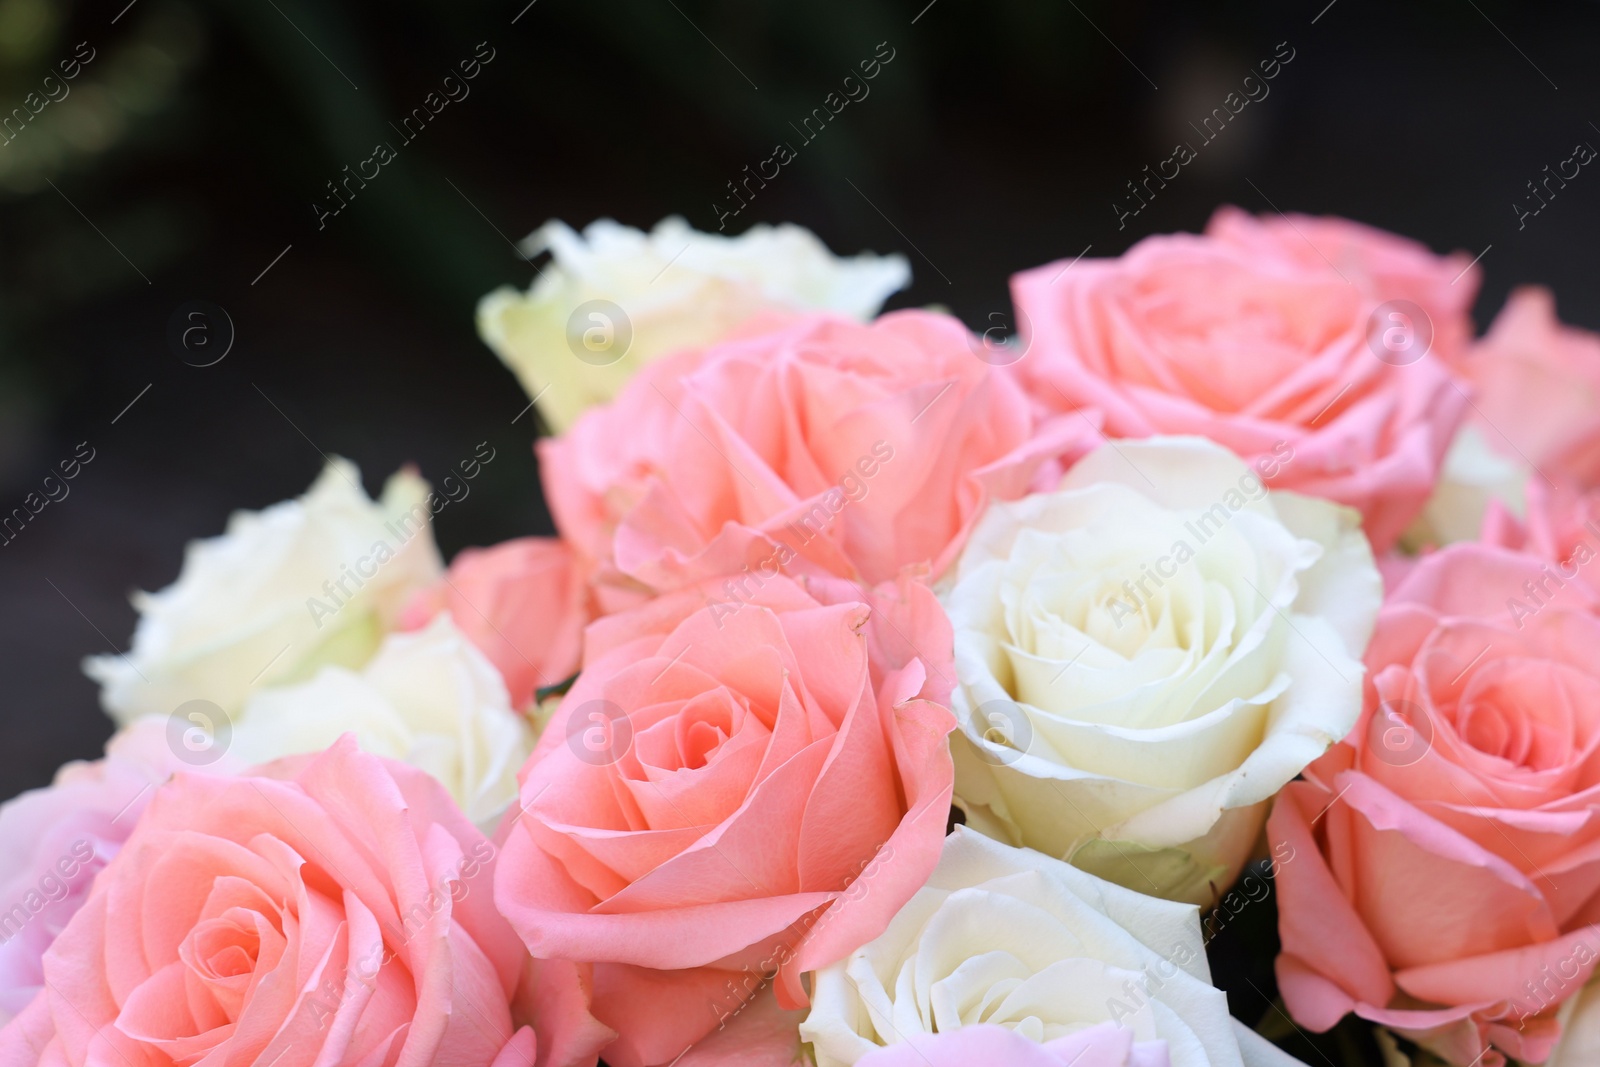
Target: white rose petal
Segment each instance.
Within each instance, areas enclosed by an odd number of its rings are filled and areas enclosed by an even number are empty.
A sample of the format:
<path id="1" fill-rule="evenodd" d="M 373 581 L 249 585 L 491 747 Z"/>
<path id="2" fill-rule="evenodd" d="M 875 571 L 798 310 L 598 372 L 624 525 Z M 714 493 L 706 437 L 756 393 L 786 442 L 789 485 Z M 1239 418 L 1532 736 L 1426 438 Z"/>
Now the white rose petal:
<path id="1" fill-rule="evenodd" d="M 1546 1062 L 1546 1067 L 1589 1067 L 1600 1062 L 1600 983 L 1591 983 L 1562 1006 L 1559 1016 L 1561 1035 L 1554 1051 Z"/>
<path id="2" fill-rule="evenodd" d="M 1495 451 L 1476 426 L 1468 424 L 1461 427 L 1448 450 L 1435 488 L 1422 512 L 1406 532 L 1402 544 L 1412 550 L 1477 539 L 1490 502 L 1498 500 L 1520 519 L 1526 512 L 1525 483 L 1533 471 L 1526 463 Z"/>
<path id="3" fill-rule="evenodd" d="M 649 234 L 605 219 L 591 223 L 580 235 L 562 222 L 551 221 L 524 241 L 523 252 L 530 257 L 548 250 L 552 256 L 526 294 L 505 286 L 483 297 L 477 313 L 480 336 L 517 375 L 553 431 L 563 432 L 586 408 L 609 400 L 638 368 L 672 351 L 711 344 L 759 312 L 833 311 L 865 321 L 874 316 L 886 298 L 909 283 L 910 268 L 902 255 L 835 257 L 812 232 L 796 225 L 756 226 L 736 237 L 694 231 L 681 217 L 663 219 Z M 593 358 L 579 359 L 569 339 L 569 326 L 580 339 L 591 325 L 603 331 L 595 336 L 618 351 L 595 350 Z M 597 319 L 579 310 L 591 301 L 605 301 L 621 310 L 625 323 L 604 307 L 594 309 Z"/>
<path id="4" fill-rule="evenodd" d="M 528 722 L 514 712 L 499 673 L 445 613 L 417 632 L 391 634 L 361 672 L 326 665 L 308 682 L 257 691 L 235 721 L 229 755 L 250 763 L 262 763 L 288 755 L 321 751 L 351 731 L 365 751 L 411 764 L 439 779 L 471 819 L 487 832 L 516 797 L 516 773 L 532 749 L 533 734 Z"/>
<path id="5" fill-rule="evenodd" d="M 1075 465 L 1057 491 L 994 505 L 980 522 L 942 595 L 956 634 L 956 800 L 981 831 L 1054 855 L 1141 891 L 1208 905 L 1236 878 L 1259 837 L 1269 798 L 1354 725 L 1360 709 L 1363 652 L 1381 599 L 1381 583 L 1355 512 L 1324 501 L 1266 490 L 1254 471 L 1221 447 L 1199 438 L 1159 438 L 1106 445 Z"/>
<path id="6" fill-rule="evenodd" d="M 812 1045 L 818 1067 L 847 1067 L 878 1048 L 981 1024 L 1000 1025 L 1040 1044 L 1107 1023 L 1131 1028 L 1135 1042 L 1164 1042 L 1172 1067 L 1227 1067 L 1298 1063 L 1239 1026 L 1230 1016 L 1225 995 L 1211 985 L 1196 908 L 1130 891 L 1032 850 L 1009 847 L 961 826 L 948 838 L 936 872 L 877 938 L 814 976 L 812 1009 L 799 1030 Z"/>
<path id="7" fill-rule="evenodd" d="M 378 503 L 362 492 L 359 471 L 347 460 L 333 459 L 304 496 L 254 512 L 234 512 L 223 535 L 190 543 L 177 582 L 159 592 L 134 594 L 140 617 L 128 654 L 95 656 L 84 662 L 87 674 L 102 685 L 101 704 L 121 724 L 145 714 L 168 715 L 189 700 L 209 700 L 231 716 L 255 687 L 305 678 L 324 662 L 360 667 L 370 656 L 411 594 L 434 581 L 443 570 L 432 536 L 427 486 L 414 473 L 402 472 L 390 478 Z"/>

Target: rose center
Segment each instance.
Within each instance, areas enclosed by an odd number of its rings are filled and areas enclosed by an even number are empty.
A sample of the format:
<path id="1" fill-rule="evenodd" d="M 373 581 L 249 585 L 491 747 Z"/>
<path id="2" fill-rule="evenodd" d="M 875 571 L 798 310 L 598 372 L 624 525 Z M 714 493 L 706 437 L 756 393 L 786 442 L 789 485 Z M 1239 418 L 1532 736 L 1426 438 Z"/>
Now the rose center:
<path id="1" fill-rule="evenodd" d="M 1594 740 L 1600 703 L 1600 682 L 1562 663 L 1516 656 L 1485 662 L 1475 671 L 1462 692 L 1455 720 L 1462 738 L 1477 751 L 1534 771 L 1545 771 L 1567 765 L 1578 751 L 1588 749 Z"/>
<path id="2" fill-rule="evenodd" d="M 698 770 L 713 762 L 718 752 L 738 731 L 748 714 L 742 698 L 723 688 L 700 694 L 686 701 L 676 712 L 642 733 L 637 744 L 638 757 L 641 763 L 659 771 Z"/>
<path id="3" fill-rule="evenodd" d="M 260 937 L 254 925 L 231 918 L 219 918 L 202 921 L 190 934 L 188 950 L 181 955 L 189 967 L 198 977 L 209 982 L 224 982 L 253 972 L 260 952 Z"/>

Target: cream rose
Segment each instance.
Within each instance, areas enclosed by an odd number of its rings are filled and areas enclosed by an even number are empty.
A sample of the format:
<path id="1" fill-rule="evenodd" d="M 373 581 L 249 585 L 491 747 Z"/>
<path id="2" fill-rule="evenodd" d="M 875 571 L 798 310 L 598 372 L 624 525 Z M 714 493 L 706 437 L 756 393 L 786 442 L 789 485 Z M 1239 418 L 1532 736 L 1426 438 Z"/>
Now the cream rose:
<path id="1" fill-rule="evenodd" d="M 1378 610 L 1382 586 L 1356 512 L 1325 501 L 1264 489 L 1271 471 L 1253 469 L 1214 443 L 1196 438 L 1156 438 L 1105 445 L 1072 467 L 1057 491 L 994 505 L 980 522 L 942 596 L 955 629 L 956 799 L 975 829 L 1040 850 L 1135 889 L 1197 904 L 1212 904 L 1236 877 L 1259 837 L 1268 799 L 1355 724 L 1361 706 L 1362 655 Z"/>
<path id="2" fill-rule="evenodd" d="M 1490 503 L 1497 500 L 1519 519 L 1526 514 L 1525 484 L 1532 471 L 1527 464 L 1505 456 L 1493 449 L 1477 426 L 1467 423 L 1458 432 L 1445 458 L 1437 484 L 1422 512 L 1402 538 L 1402 546 L 1414 552 L 1427 547 L 1478 539 Z"/>
<path id="3" fill-rule="evenodd" d="M 304 496 L 254 512 L 234 512 L 223 535 L 189 544 L 177 582 L 159 592 L 134 594 L 140 616 L 129 653 L 90 657 L 85 672 L 102 685 L 101 704 L 121 724 L 145 714 L 168 714 L 190 700 L 207 700 L 231 716 L 254 688 L 304 679 L 325 662 L 359 667 L 372 654 L 411 594 L 435 580 L 443 569 L 432 538 L 428 486 L 408 470 L 390 477 L 379 502 L 365 496 L 357 468 L 347 460 L 333 459 Z"/>
<path id="4" fill-rule="evenodd" d="M 801 1038 L 812 1043 L 817 1067 L 850 1066 L 882 1048 L 910 1043 L 928 1053 L 937 1047 L 920 1045 L 925 1036 L 988 1026 L 1002 1026 L 1036 1043 L 1052 1043 L 1111 1024 L 1131 1031 L 1138 1062 L 1184 1067 L 1257 1067 L 1298 1063 L 1230 1018 L 1225 995 L 1211 983 L 1196 909 L 1121 888 L 1032 850 L 1009 847 L 960 826 L 946 841 L 940 863 L 927 884 L 900 910 L 882 935 L 814 976 L 813 1008 L 800 1027 Z"/>
<path id="5" fill-rule="evenodd" d="M 563 432 L 586 408 L 609 400 L 637 369 L 671 351 L 713 344 L 759 313 L 839 312 L 864 321 L 874 316 L 886 298 L 910 282 L 909 266 L 901 255 L 837 257 L 811 232 L 796 225 L 757 225 L 737 238 L 695 231 L 681 217 L 663 219 L 649 234 L 604 218 L 588 225 L 581 235 L 560 221 L 550 221 L 524 241 L 523 250 L 529 257 L 548 250 L 553 255 L 526 294 L 505 286 L 483 297 L 477 313 L 480 336 L 517 375 L 553 432 Z"/>
<path id="6" fill-rule="evenodd" d="M 1577 996 L 1570 999 L 1563 1005 L 1560 1017 L 1561 1036 L 1545 1067 L 1589 1067 L 1600 1062 L 1600 983 L 1591 983 Z"/>
<path id="7" fill-rule="evenodd" d="M 491 663 L 456 627 L 448 615 L 441 615 L 418 632 L 390 634 L 362 671 L 326 665 L 309 681 L 255 692 L 233 724 L 230 754 L 249 763 L 264 763 L 287 755 L 317 752 L 330 746 L 345 732 L 353 733 L 364 751 L 409 763 L 439 779 L 469 818 L 487 833 L 517 795 L 516 773 L 532 749 L 533 734 L 527 721 L 513 711 L 504 683 Z"/>

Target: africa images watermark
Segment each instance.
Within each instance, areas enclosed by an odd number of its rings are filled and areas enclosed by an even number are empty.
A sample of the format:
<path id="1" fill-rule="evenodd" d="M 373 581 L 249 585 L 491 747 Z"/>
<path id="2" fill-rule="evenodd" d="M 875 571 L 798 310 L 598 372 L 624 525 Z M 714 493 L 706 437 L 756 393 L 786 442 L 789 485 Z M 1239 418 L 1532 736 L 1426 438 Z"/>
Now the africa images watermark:
<path id="1" fill-rule="evenodd" d="M 1514 201 L 1512 207 L 1519 220 L 1519 231 L 1525 228 L 1527 219 L 1539 215 L 1548 204 L 1547 199 L 1553 202 L 1559 190 L 1551 187 L 1552 180 L 1561 189 L 1565 189 L 1568 181 L 1576 179 L 1581 172 L 1581 168 L 1597 156 L 1595 148 L 1587 142 L 1581 142 L 1574 147 L 1572 156 L 1558 163 L 1553 174 L 1548 163 L 1542 168 L 1545 174 L 1536 187 L 1534 180 L 1528 180 L 1526 184 L 1537 206 L 1524 207 Z M 1545 195 L 1539 195 L 1541 186 Z M 1570 165 L 1570 174 L 1565 168 Z"/>
<path id="2" fill-rule="evenodd" d="M 497 53 L 485 40 L 475 47 L 474 57 L 458 61 L 459 78 L 453 73 L 442 78 L 441 89 L 428 92 L 421 103 L 405 116 L 398 127 L 390 124 L 401 136 L 401 147 L 408 145 L 452 102 L 463 102 L 472 91 L 468 83 L 481 73 L 482 66 L 492 62 Z M 342 167 L 343 177 L 325 182 L 327 189 L 339 206 L 330 208 L 315 200 L 311 205 L 317 217 L 319 231 L 324 229 L 328 219 L 341 213 L 365 186 L 381 174 L 381 168 L 396 159 L 399 153 L 389 141 L 377 143 L 369 157 L 358 162 L 354 174 L 348 164 Z M 370 165 L 372 169 L 369 174 L 365 168 Z M 341 186 L 345 195 L 340 195 Z"/>
<path id="3" fill-rule="evenodd" d="M 728 979 L 725 983 L 725 996 L 708 1000 L 708 1006 L 717 1020 L 717 1029 L 722 1030 L 747 1007 L 774 980 L 781 969 L 794 959 L 802 945 L 826 926 L 836 913 L 838 903 L 857 901 L 869 893 L 872 877 L 896 856 L 893 846 L 886 844 L 873 857 L 859 862 L 856 875 L 835 901 L 835 905 L 819 912 L 814 910 L 790 926 L 798 929 L 796 934 L 783 938 L 769 956 L 753 967 L 746 965 L 739 970 L 740 980 Z"/>
<path id="4" fill-rule="evenodd" d="M 1155 965 L 1146 964 L 1140 971 L 1137 977 L 1128 979 L 1123 983 L 1120 992 L 1129 999 L 1125 1002 L 1114 995 L 1107 999 L 1106 1006 L 1112 1022 L 1121 1026 L 1126 1018 L 1135 1015 L 1156 993 L 1167 982 L 1179 976 L 1198 957 L 1198 952 L 1187 944 L 1179 943 Z"/>
<path id="5" fill-rule="evenodd" d="M 895 455 L 893 447 L 885 440 L 878 440 L 829 489 L 815 497 L 806 512 L 785 524 L 782 532 L 794 540 L 792 545 L 780 535 L 772 537 L 773 551 L 753 565 L 746 564 L 740 576 L 728 579 L 722 584 L 727 600 L 708 599 L 708 605 L 717 627 L 751 601 L 764 585 L 782 573 L 784 567 L 798 557 L 801 549 L 830 528 L 835 518 L 850 504 L 862 502 L 870 490 L 869 482 Z"/>
<path id="6" fill-rule="evenodd" d="M 1555 962 L 1553 974 L 1551 964 L 1544 964 L 1535 978 L 1522 981 L 1522 989 L 1529 994 L 1531 1001 L 1526 1007 L 1514 997 L 1509 1002 L 1510 1009 L 1517 1013 L 1518 1029 L 1522 1029 L 1528 1018 L 1544 1014 L 1557 1007 L 1567 999 L 1574 985 L 1581 985 L 1587 981 L 1597 956 L 1595 949 L 1583 940 L 1575 940 L 1569 953 Z"/>
<path id="7" fill-rule="evenodd" d="M 1230 91 L 1219 106 L 1213 108 L 1198 127 L 1189 123 L 1201 139 L 1199 147 L 1203 149 L 1224 132 L 1230 122 L 1251 103 L 1265 101 L 1271 90 L 1267 83 L 1278 75 L 1296 56 L 1296 51 L 1285 41 L 1276 45 L 1274 57 L 1259 61 L 1260 79 L 1253 74 L 1245 76 L 1242 83 L 1243 96 L 1237 91 Z M 1171 156 L 1158 162 L 1153 174 L 1149 165 L 1144 167 L 1145 176 L 1136 183 L 1133 179 L 1126 182 L 1132 196 L 1122 198 L 1136 205 L 1126 209 L 1117 200 L 1111 203 L 1121 230 L 1125 228 L 1127 220 L 1139 214 L 1165 185 L 1179 176 L 1182 168 L 1198 158 L 1200 152 L 1189 142 L 1185 141 L 1174 146 Z M 1156 189 L 1151 188 L 1152 181 L 1156 183 Z"/>
<path id="8" fill-rule="evenodd" d="M 1142 564 L 1138 579 L 1125 579 L 1122 584 L 1126 597 L 1113 596 L 1107 606 L 1113 622 L 1120 629 L 1125 618 L 1136 616 L 1152 603 L 1156 595 L 1147 585 L 1153 582 L 1157 592 L 1178 574 L 1180 568 L 1196 556 L 1196 545 L 1203 545 L 1228 525 L 1236 514 L 1245 509 L 1247 504 L 1261 500 L 1269 494 L 1264 481 L 1274 477 L 1295 456 L 1292 446 L 1281 440 L 1276 442 L 1271 453 L 1258 457 L 1238 480 L 1236 488 L 1229 488 L 1218 501 L 1184 524 L 1184 530 L 1194 539 L 1195 545 L 1182 536 L 1175 541 L 1170 551 L 1152 563 Z"/>
<path id="9" fill-rule="evenodd" d="M 1127 1025 L 1125 1020 L 1137 1014 L 1165 983 L 1177 977 L 1198 955 L 1190 945 L 1179 943 L 1156 964 L 1143 966 L 1137 976 L 1126 980 L 1118 992 L 1108 997 L 1106 1005 L 1110 1020 L 1121 1027 Z M 1275 846 L 1266 864 L 1265 877 L 1259 876 L 1252 870 L 1247 872 L 1235 888 L 1222 896 L 1202 924 L 1202 946 L 1209 945 L 1228 922 L 1252 903 L 1258 903 L 1270 896 L 1277 872 L 1295 858 L 1295 849 L 1290 843 L 1282 842 Z"/>
<path id="10" fill-rule="evenodd" d="M 0 547 L 8 546 L 49 503 L 65 501 L 71 490 L 69 484 L 96 455 L 96 450 L 85 441 L 77 445 L 73 456 L 58 462 L 59 479 L 54 473 L 44 476 L 41 482 L 42 496 L 40 491 L 29 491 L 24 497 L 22 504 L 0 519 Z"/>
<path id="11" fill-rule="evenodd" d="M 1523 628 L 1527 620 L 1552 602 L 1559 591 L 1578 576 L 1579 569 L 1597 555 L 1596 547 L 1586 538 L 1576 544 L 1566 560 L 1555 564 L 1553 573 L 1550 565 L 1541 566 L 1539 579 L 1527 579 L 1523 585 L 1524 600 L 1514 596 L 1507 599 L 1507 609 L 1518 630 Z M 1585 522 L 1584 529 L 1600 543 L 1600 530 L 1592 519 Z"/>
<path id="12" fill-rule="evenodd" d="M 1271 894 L 1274 882 L 1280 869 L 1296 858 L 1296 851 L 1291 843 L 1284 841 L 1274 845 L 1271 856 L 1266 862 L 1265 877 L 1258 875 L 1254 869 L 1248 869 L 1235 888 L 1222 895 L 1202 922 L 1203 941 L 1208 946 L 1231 920 L 1241 914 L 1249 904 L 1262 902 Z"/>
<path id="13" fill-rule="evenodd" d="M 20 900 L 4 912 L 0 912 L 0 944 L 5 944 L 20 933 L 48 904 L 65 899 L 71 893 L 73 881 L 87 869 L 95 854 L 92 844 L 87 839 L 77 839 L 70 847 L 39 880 L 36 886 L 30 887 Z"/>
<path id="14" fill-rule="evenodd" d="M 324 581 L 322 588 L 328 600 L 313 596 L 307 598 L 307 608 L 318 628 L 358 595 L 366 583 L 376 577 L 383 565 L 395 558 L 418 533 L 427 530 L 432 517 L 437 516 L 450 502 L 464 500 L 471 492 L 467 483 L 481 473 L 482 467 L 495 459 L 496 451 L 485 441 L 478 444 L 473 458 L 460 461 L 462 480 L 458 481 L 452 473 L 441 480 L 445 495 L 430 491 L 428 496 L 385 524 L 385 531 L 395 540 L 377 539 L 367 552 L 350 563 L 341 564 L 339 577 Z"/>
<path id="15" fill-rule="evenodd" d="M 867 83 L 876 77 L 896 57 L 897 51 L 884 41 L 875 46 L 874 57 L 858 61 L 859 77 L 854 71 L 842 79 L 841 90 L 829 91 L 823 102 L 802 119 L 800 126 L 790 125 L 800 137 L 800 147 L 808 145 L 852 102 L 859 103 L 867 98 L 871 90 Z M 754 173 L 748 164 L 743 168 L 744 176 L 737 187 L 731 179 L 726 185 L 738 207 L 725 207 L 714 201 L 712 207 L 718 218 L 718 232 L 723 231 L 729 218 L 737 216 L 766 184 L 779 176 L 782 168 L 797 158 L 800 150 L 787 140 L 777 144 L 769 157 L 756 164 Z M 741 185 L 745 195 L 739 195 Z"/>
<path id="16" fill-rule="evenodd" d="M 97 51 L 85 41 L 76 46 L 71 58 L 59 61 L 60 78 L 53 74 L 47 75 L 41 81 L 42 97 L 39 91 L 30 91 L 26 95 L 21 106 L 16 107 L 0 121 L 0 147 L 6 147 L 23 132 L 31 121 L 52 103 L 64 101 L 71 92 L 70 82 L 96 57 Z"/>

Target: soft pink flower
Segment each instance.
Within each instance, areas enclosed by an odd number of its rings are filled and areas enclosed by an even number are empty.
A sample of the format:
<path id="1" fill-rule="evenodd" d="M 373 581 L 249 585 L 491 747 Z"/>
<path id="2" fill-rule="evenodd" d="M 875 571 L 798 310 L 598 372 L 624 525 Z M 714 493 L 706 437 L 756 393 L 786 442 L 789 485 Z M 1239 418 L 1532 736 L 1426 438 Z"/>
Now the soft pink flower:
<path id="1" fill-rule="evenodd" d="M 169 748 L 166 718 L 149 717 L 130 724 L 107 741 L 105 758 L 92 762 L 74 761 L 60 767 L 51 786 L 26 792 L 0 806 L 0 882 L 0 1025 L 9 1020 L 29 1003 L 43 985 L 43 954 L 87 898 L 96 873 L 118 853 L 159 785 L 175 771 L 192 769 Z M 225 757 L 202 769 L 215 773 L 233 773 L 237 765 Z"/>
<path id="2" fill-rule="evenodd" d="M 670 592 L 634 610 L 600 619 L 587 630 L 584 671 L 546 729 L 522 776 L 522 810 L 510 824 L 496 883 L 496 902 L 535 956 L 594 962 L 594 1014 L 621 1035 L 603 1054 L 614 1067 L 665 1064 L 736 1015 L 772 980 L 783 1009 L 804 1004 L 799 974 L 834 961 L 881 932 L 939 861 L 954 774 L 945 738 L 955 721 L 946 706 L 953 677 L 950 627 L 929 589 L 909 579 L 870 594 L 841 579 L 793 580 L 780 574 L 751 584 L 748 600 L 724 601 L 713 584 Z"/>
<path id="3" fill-rule="evenodd" d="M 1223 212 L 1207 236 L 1181 234 L 1147 237 L 1117 259 L 1048 264 L 1013 277 L 1013 296 L 1031 344 L 1018 367 L 1038 402 L 1053 411 L 1099 408 L 1113 438 L 1195 433 L 1215 440 L 1248 461 L 1271 464 L 1270 485 L 1358 507 L 1376 551 L 1392 546 L 1430 494 L 1468 399 L 1439 358 L 1425 349 L 1422 328 L 1409 313 L 1399 334 L 1381 305 L 1395 295 L 1436 304 L 1434 330 L 1441 338 L 1470 329 L 1470 322 L 1454 322 L 1471 296 L 1471 282 L 1463 278 L 1460 294 L 1442 295 L 1437 284 L 1450 264 L 1436 258 L 1429 272 L 1397 237 L 1376 244 L 1371 232 L 1333 219 L 1315 224 L 1321 240 L 1345 262 L 1338 270 L 1305 246 L 1293 228 Z"/>
<path id="4" fill-rule="evenodd" d="M 734 1002 L 737 1012 L 688 1050 L 672 1067 L 815 1067 L 814 1060 L 807 1050 L 798 1031 L 799 1023 L 807 1015 L 807 1009 L 786 1010 L 779 1006 L 776 994 L 769 987 L 750 997 L 741 1006 Z"/>
<path id="5" fill-rule="evenodd" d="M 1292 849 L 1293 861 L 1279 864 L 1280 989 L 1295 1020 L 1311 1030 L 1325 1031 L 1348 1012 L 1398 1030 L 1455 1064 L 1502 1064 L 1505 1056 L 1541 1063 L 1557 1034 L 1556 1008 L 1580 989 L 1600 957 L 1600 660 L 1596 594 L 1574 583 L 1526 614 L 1514 605 L 1542 580 L 1546 561 L 1533 555 L 1475 543 L 1457 543 L 1424 557 L 1386 602 L 1367 656 L 1367 703 L 1356 729 L 1280 795 L 1267 827 L 1274 849 Z"/>
<path id="6" fill-rule="evenodd" d="M 628 601 L 626 590 L 667 590 L 707 576 L 742 574 L 766 567 L 881 582 L 910 567 L 944 570 L 990 499 L 1014 499 L 1059 470 L 1052 461 L 1074 457 L 1095 440 L 1092 414 L 1035 420 L 1028 399 L 1009 371 L 984 362 L 984 347 L 954 318 L 921 310 L 886 315 L 869 326 L 821 314 L 655 363 L 638 373 L 611 404 L 588 411 L 565 436 L 539 443 L 547 495 L 561 535 L 599 566 L 611 592 L 606 611 Z"/>
<path id="7" fill-rule="evenodd" d="M 1481 272 L 1468 253 L 1459 251 L 1439 257 L 1421 243 L 1374 227 L 1338 217 L 1298 214 L 1255 216 L 1227 204 L 1216 211 L 1206 227 L 1206 234 L 1256 256 L 1289 258 L 1310 271 L 1332 272 L 1370 291 L 1381 301 L 1404 299 L 1419 305 L 1432 322 L 1432 350 L 1447 360 L 1456 357 L 1472 341 L 1474 329 L 1470 314 L 1481 283 Z"/>
<path id="8" fill-rule="evenodd" d="M 1169 1067 L 1170 1059 L 1165 1041 L 1135 1042 L 1133 1030 L 1111 1023 L 1105 1023 L 1042 1044 L 1032 1041 L 1009 1028 L 985 1024 L 967 1026 L 934 1035 L 917 1034 L 902 1042 L 873 1051 L 857 1062 L 857 1067 L 972 1067 L 985 1064 L 1008 1067 Z"/>
<path id="9" fill-rule="evenodd" d="M 1476 409 L 1470 417 L 1492 449 L 1509 459 L 1534 466 L 1538 478 L 1573 483 L 1586 488 L 1600 487 L 1600 335 L 1559 323 L 1552 294 L 1541 287 L 1524 287 L 1514 291 L 1482 340 L 1470 348 L 1457 364 L 1457 369 L 1474 387 Z"/>
<path id="10" fill-rule="evenodd" d="M 475 830 L 436 782 L 418 770 L 363 754 L 348 735 L 323 754 L 284 760 L 241 778 L 180 773 L 157 792 L 118 856 L 99 873 L 89 898 L 44 956 L 45 988 L 0 1035 L 0 1064 L 66 1067 L 107 1064 L 273 1063 L 283 1067 L 383 1064 L 422 1067 L 437 1063 L 489 1067 L 511 1042 L 526 1064 L 591 1064 L 607 1033 L 584 1012 L 580 970 L 570 965 L 530 966 L 491 899 L 495 847 Z M 511 1004 L 520 982 L 545 994 L 534 1020 L 515 1019 Z M 531 1020 L 538 1039 L 515 1038 L 514 1024 Z"/>
<path id="11" fill-rule="evenodd" d="M 1561 592 L 1570 584 L 1581 584 L 1600 597 L 1600 567 L 1593 563 L 1600 554 L 1600 490 L 1581 492 L 1567 484 L 1548 486 L 1536 475 L 1530 477 L 1525 487 L 1526 517 L 1520 520 L 1498 502 L 1491 503 L 1483 523 L 1480 541 L 1525 552 L 1540 558 L 1546 564 L 1533 589 L 1517 591 L 1510 606 L 1513 615 L 1520 617 L 1567 596 Z"/>
<path id="12" fill-rule="evenodd" d="M 417 594 L 402 613 L 400 629 L 420 629 L 441 612 L 448 612 L 458 628 L 488 657 L 503 677 L 515 708 L 532 703 L 536 689 L 557 684 L 576 672 L 581 652 L 582 631 L 591 616 L 585 575 L 567 544 L 555 538 L 525 537 L 487 547 L 461 550 L 439 582 Z"/>

